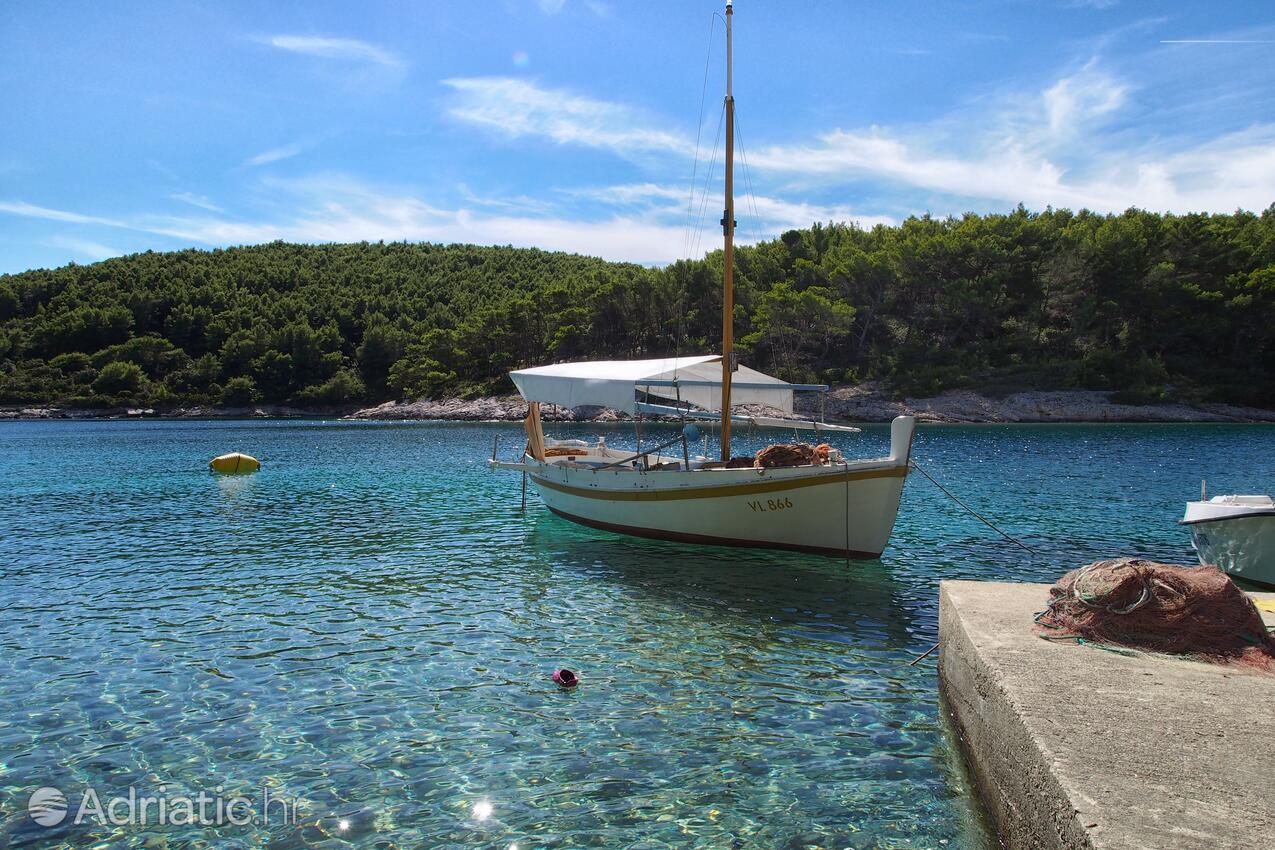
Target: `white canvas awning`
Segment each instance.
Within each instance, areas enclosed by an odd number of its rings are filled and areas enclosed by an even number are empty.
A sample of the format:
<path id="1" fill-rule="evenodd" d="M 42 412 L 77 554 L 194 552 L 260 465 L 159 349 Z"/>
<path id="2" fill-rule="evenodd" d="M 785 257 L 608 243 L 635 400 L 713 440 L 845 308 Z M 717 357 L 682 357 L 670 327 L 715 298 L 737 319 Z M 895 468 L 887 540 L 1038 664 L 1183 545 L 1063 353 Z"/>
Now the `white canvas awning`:
<path id="1" fill-rule="evenodd" d="M 585 405 L 598 405 L 633 414 L 636 410 L 636 393 L 640 392 L 689 403 L 709 411 L 721 409 L 721 357 L 716 355 L 632 361 L 594 361 L 558 364 L 514 371 L 510 375 L 522 396 L 529 401 L 555 404 L 570 408 Z M 732 376 L 732 405 L 747 404 L 765 405 L 792 414 L 794 385 L 741 365 Z"/>

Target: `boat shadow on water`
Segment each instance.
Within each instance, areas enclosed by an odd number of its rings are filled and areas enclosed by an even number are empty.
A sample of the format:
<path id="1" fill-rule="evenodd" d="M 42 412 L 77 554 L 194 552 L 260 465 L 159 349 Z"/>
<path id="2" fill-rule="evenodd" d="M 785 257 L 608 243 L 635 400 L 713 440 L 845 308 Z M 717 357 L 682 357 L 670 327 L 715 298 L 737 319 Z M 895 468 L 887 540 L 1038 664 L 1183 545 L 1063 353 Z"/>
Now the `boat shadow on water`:
<path id="1" fill-rule="evenodd" d="M 824 639 L 903 647 L 915 639 L 916 623 L 890 565 L 879 560 L 851 561 L 770 550 L 693 545 L 633 538 L 580 528 L 546 513 L 530 522 L 525 545 L 545 563 L 596 581 L 609 582 L 640 593 L 662 604 L 676 606 L 715 620 L 754 626 L 811 628 Z"/>

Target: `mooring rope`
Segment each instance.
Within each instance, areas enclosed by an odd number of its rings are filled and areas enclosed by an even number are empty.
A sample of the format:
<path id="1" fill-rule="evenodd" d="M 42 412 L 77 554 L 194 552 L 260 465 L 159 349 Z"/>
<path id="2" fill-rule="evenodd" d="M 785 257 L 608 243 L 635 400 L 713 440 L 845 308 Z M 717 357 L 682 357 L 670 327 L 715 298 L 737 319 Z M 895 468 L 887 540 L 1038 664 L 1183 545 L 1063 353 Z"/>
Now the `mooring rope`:
<path id="1" fill-rule="evenodd" d="M 967 512 L 1008 540 L 1032 554 L 1036 554 L 1035 550 L 1002 530 L 989 520 L 967 505 L 952 493 L 921 467 L 916 461 L 912 459 L 911 466 L 923 475 L 941 491 Z"/>
<path id="2" fill-rule="evenodd" d="M 844 476 L 845 520 L 845 556 L 847 567 L 851 566 L 850 537 L 851 537 L 850 520 L 850 477 L 848 473 L 849 467 L 849 462 L 843 460 L 843 466 L 846 471 Z"/>

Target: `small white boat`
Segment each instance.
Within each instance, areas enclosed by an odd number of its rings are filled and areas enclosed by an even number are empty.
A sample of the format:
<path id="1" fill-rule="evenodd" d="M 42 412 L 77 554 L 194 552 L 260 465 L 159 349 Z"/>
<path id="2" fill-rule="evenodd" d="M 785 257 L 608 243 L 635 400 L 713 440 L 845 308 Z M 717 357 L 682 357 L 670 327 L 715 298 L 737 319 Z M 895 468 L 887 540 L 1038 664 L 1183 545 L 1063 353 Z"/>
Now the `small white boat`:
<path id="1" fill-rule="evenodd" d="M 1214 565 L 1233 576 L 1254 583 L 1275 587 L 1275 503 L 1269 495 L 1222 495 L 1206 500 L 1188 502 L 1182 524 L 1190 529 L 1193 544 L 1202 565 Z"/>

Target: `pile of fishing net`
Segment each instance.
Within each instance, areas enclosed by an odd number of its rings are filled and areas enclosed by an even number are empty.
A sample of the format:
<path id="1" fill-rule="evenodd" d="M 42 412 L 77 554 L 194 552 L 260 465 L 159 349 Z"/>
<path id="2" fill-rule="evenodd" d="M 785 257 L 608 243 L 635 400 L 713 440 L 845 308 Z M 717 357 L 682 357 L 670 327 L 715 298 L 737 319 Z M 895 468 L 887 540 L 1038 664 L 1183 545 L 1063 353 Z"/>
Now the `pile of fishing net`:
<path id="1" fill-rule="evenodd" d="M 813 445 L 804 443 L 794 444 L 773 444 L 761 450 L 755 457 L 753 465 L 757 468 L 769 468 L 828 463 L 830 448 L 828 444 Z"/>
<path id="2" fill-rule="evenodd" d="M 1269 633 L 1253 601 L 1216 567 L 1185 567 L 1129 558 L 1096 562 L 1067 573 L 1051 588 L 1048 609 L 1036 618 L 1043 638 L 1072 638 L 1131 649 L 1187 655 L 1205 661 L 1246 664 L 1275 676 L 1275 636 Z"/>

